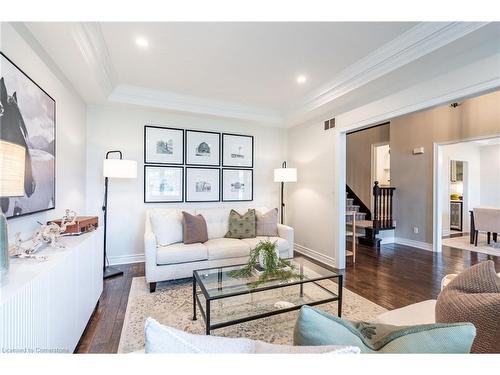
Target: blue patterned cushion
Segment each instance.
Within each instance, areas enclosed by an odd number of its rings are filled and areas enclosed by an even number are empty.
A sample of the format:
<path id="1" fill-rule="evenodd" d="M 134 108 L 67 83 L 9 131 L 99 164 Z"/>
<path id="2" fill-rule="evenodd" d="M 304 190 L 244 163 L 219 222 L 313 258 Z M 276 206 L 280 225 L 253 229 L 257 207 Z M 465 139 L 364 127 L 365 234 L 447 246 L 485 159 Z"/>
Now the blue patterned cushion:
<path id="1" fill-rule="evenodd" d="M 374 323 L 360 322 L 350 322 L 304 305 L 300 311 L 294 330 L 294 345 L 350 345 L 359 347 L 362 353 L 469 353 L 476 333 L 475 327 L 469 323 L 439 324 L 430 324 L 411 326 L 394 326 Z"/>

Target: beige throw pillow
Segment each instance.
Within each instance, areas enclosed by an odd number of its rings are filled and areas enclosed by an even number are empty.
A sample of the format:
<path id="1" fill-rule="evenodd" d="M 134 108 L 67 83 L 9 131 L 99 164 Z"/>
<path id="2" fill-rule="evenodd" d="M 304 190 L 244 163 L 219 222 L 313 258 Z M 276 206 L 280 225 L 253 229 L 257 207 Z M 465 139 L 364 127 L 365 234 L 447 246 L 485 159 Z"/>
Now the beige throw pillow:
<path id="1" fill-rule="evenodd" d="M 205 219 L 202 215 L 197 215 L 195 216 L 183 211 L 182 213 L 183 217 L 183 243 L 185 244 L 202 243 L 208 241 L 207 226 Z"/>
<path id="2" fill-rule="evenodd" d="M 256 236 L 267 236 L 274 237 L 278 236 L 278 209 L 274 208 L 265 213 L 256 211 Z"/>

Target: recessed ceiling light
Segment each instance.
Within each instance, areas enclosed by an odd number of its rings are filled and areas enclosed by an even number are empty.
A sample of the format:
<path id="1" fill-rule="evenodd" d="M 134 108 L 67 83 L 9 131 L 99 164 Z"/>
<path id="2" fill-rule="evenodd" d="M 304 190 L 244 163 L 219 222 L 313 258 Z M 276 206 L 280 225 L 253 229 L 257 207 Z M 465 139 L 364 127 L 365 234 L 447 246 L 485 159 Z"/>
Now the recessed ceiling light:
<path id="1" fill-rule="evenodd" d="M 307 77 L 304 75 L 301 75 L 297 76 L 297 80 L 296 78 L 297 83 L 302 84 L 306 82 L 307 81 Z"/>
<path id="2" fill-rule="evenodd" d="M 137 37 L 135 40 L 136 45 L 142 48 L 147 48 L 149 45 L 149 43 L 147 39 L 143 37 Z"/>

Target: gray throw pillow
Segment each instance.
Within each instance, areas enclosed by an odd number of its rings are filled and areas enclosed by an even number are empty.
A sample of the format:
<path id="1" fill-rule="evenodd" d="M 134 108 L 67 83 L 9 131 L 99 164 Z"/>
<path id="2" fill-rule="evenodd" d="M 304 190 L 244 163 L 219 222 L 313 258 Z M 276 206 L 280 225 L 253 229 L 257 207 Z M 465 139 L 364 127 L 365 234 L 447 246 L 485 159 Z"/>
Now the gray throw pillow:
<path id="1" fill-rule="evenodd" d="M 274 237 L 278 236 L 278 210 L 279 209 L 275 208 L 265 213 L 262 213 L 256 210 L 256 236 L 267 236 Z"/>
<path id="2" fill-rule="evenodd" d="M 182 213 L 183 217 L 183 243 L 185 244 L 202 243 L 208 241 L 207 226 L 206 222 L 203 216 L 199 214 L 195 216 L 183 211 Z"/>
<path id="3" fill-rule="evenodd" d="M 237 211 L 231 210 L 229 217 L 228 231 L 225 236 L 227 238 L 243 239 L 244 238 L 256 238 L 256 222 L 255 209 L 249 209 L 244 215 L 240 215 Z"/>

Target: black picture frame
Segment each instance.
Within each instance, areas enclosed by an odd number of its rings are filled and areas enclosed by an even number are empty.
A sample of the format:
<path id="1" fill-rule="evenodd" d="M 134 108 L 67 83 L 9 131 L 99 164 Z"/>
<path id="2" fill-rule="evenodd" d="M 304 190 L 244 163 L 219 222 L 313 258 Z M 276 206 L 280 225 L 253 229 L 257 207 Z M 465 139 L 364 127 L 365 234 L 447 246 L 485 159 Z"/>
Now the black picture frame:
<path id="1" fill-rule="evenodd" d="M 54 136 L 53 143 L 53 157 L 54 159 L 52 171 L 53 189 L 52 206 L 42 209 L 30 211 L 23 213 L 15 214 L 6 216 L 7 220 L 13 219 L 52 210 L 56 209 L 57 193 L 57 187 L 56 182 L 57 172 L 56 168 L 57 160 L 57 104 L 55 99 L 29 76 L 28 74 L 15 63 L 0 50 L 0 58 L 2 57 L 15 68 L 53 102 L 53 132 Z M 2 72 L 0 72 L 0 78 L 3 78 Z M 3 199 L 9 199 L 8 197 Z"/>
<path id="2" fill-rule="evenodd" d="M 220 167 L 221 163 L 222 153 L 222 137 L 220 132 L 207 131 L 199 130 L 186 129 L 185 132 L 184 156 L 185 166 L 203 166 L 216 167 Z M 218 160 L 216 164 L 202 163 L 189 163 L 188 152 L 189 133 L 196 133 L 213 134 L 218 135 L 218 149 L 219 147 L 218 156 Z"/>
<path id="3" fill-rule="evenodd" d="M 154 125 L 144 125 L 144 133 L 143 137 L 144 161 L 145 164 L 166 165 L 184 165 L 185 161 L 185 130 L 181 128 L 166 127 L 162 126 Z M 182 140 L 181 142 L 183 150 L 181 152 L 181 162 L 161 162 L 150 160 L 148 160 L 146 142 L 147 144 L 147 129 L 161 129 L 169 131 L 176 131 L 181 132 L 182 136 Z"/>
<path id="4" fill-rule="evenodd" d="M 185 175 L 184 166 L 168 165 L 158 165 L 146 164 L 144 165 L 143 188 L 143 202 L 146 203 L 183 203 L 185 198 L 184 181 Z M 146 197 L 147 195 L 146 180 L 147 182 L 147 169 L 150 168 L 181 169 L 181 198 L 180 200 L 176 200 L 168 201 L 170 200 L 162 201 L 148 201 Z"/>
<path id="5" fill-rule="evenodd" d="M 221 171 L 222 188 L 221 189 L 222 202 L 249 202 L 254 200 L 254 170 L 250 168 L 222 168 Z M 224 196 L 224 171 L 232 171 L 230 170 L 243 171 L 247 172 L 251 174 L 251 182 L 252 180 L 251 189 L 251 198 L 249 199 L 226 199 Z"/>
<path id="6" fill-rule="evenodd" d="M 190 167 L 186 167 L 185 180 L 184 186 L 185 190 L 184 194 L 185 200 L 185 202 L 190 203 L 199 203 L 220 202 L 221 200 L 221 170 L 220 168 L 208 167 L 188 166 Z M 190 200 L 188 196 L 188 178 L 189 170 L 193 170 L 194 169 L 211 170 L 215 170 L 217 171 L 218 179 L 218 185 L 219 193 L 217 199 L 211 200 Z"/>
<path id="7" fill-rule="evenodd" d="M 222 167 L 237 168 L 247 168 L 249 169 L 254 167 L 254 136 L 250 135 L 237 134 L 231 133 L 222 133 L 222 150 L 221 154 L 222 162 Z M 244 166 L 232 164 L 225 163 L 224 158 L 224 150 L 226 146 L 225 136 L 234 137 L 239 137 L 250 138 L 251 140 L 251 165 L 249 166 Z"/>

